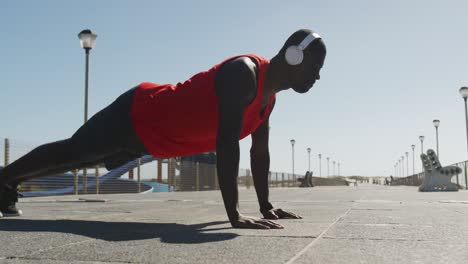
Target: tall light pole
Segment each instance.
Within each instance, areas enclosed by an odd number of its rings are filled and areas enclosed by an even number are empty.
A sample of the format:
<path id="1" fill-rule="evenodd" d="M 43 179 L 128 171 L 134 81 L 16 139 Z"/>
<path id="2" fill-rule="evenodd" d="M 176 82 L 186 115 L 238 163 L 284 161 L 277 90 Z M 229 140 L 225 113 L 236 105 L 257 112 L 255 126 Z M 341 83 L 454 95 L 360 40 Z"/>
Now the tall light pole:
<path id="1" fill-rule="evenodd" d="M 421 143 L 421 154 L 424 154 L 424 150 L 423 146 L 424 136 L 421 135 L 420 137 L 419 135 L 419 139 Z M 421 162 L 421 167 L 422 172 L 424 172 L 424 168 L 422 166 L 423 166 Z"/>
<path id="2" fill-rule="evenodd" d="M 308 170 L 310 174 L 310 156 L 311 148 L 309 148 L 311 147 L 307 148 L 308 156 Z"/>
<path id="3" fill-rule="evenodd" d="M 340 163 L 338 163 L 338 176 L 340 176 Z"/>
<path id="4" fill-rule="evenodd" d="M 296 140 L 292 139 L 290 141 L 292 148 L 292 173 L 293 181 L 295 184 L 294 168 L 294 149 L 295 141 Z"/>
<path id="5" fill-rule="evenodd" d="M 424 138 L 424 136 L 419 136 L 419 139 L 421 143 L 421 154 L 425 153 L 424 152 L 423 144 Z"/>
<path id="6" fill-rule="evenodd" d="M 468 87 L 461 87 L 459 90 L 459 92 L 464 100 L 465 119 L 466 126 L 467 140 L 467 149 L 468 147 L 468 114 L 467 105 L 468 91 Z M 465 167 L 465 183 L 468 182 L 466 168 L 466 164 Z M 466 186 L 465 189 L 468 189 L 468 186 Z"/>
<path id="7" fill-rule="evenodd" d="M 81 47 L 85 50 L 86 57 L 85 68 L 85 87 L 84 110 L 84 123 L 88 122 L 88 93 L 89 71 L 89 57 L 90 51 L 95 45 L 95 41 L 98 35 L 88 29 L 86 29 L 81 31 L 78 35 L 80 42 Z M 83 170 L 83 190 L 86 194 L 87 190 L 86 186 L 87 176 L 87 171 L 85 167 Z"/>
<path id="8" fill-rule="evenodd" d="M 321 162 L 322 154 L 318 154 L 319 160 L 319 176 L 322 177 L 321 170 Z"/>
<path id="9" fill-rule="evenodd" d="M 327 159 L 327 176 L 329 177 L 330 176 L 329 171 L 329 163 L 330 157 L 325 158 Z"/>
<path id="10" fill-rule="evenodd" d="M 438 155 L 440 159 L 439 150 L 438 134 L 438 128 L 440 124 L 440 120 L 435 119 L 434 121 L 433 119 L 433 124 L 436 130 L 436 143 L 437 157 Z"/>
<path id="11" fill-rule="evenodd" d="M 398 177 L 401 177 L 401 161 L 399 158 L 397 164 Z"/>
<path id="12" fill-rule="evenodd" d="M 395 164 L 395 175 L 397 178 L 399 173 L 398 172 L 398 164 L 399 166 L 398 160 Z"/>
<path id="13" fill-rule="evenodd" d="M 399 176 L 401 177 L 405 176 L 402 174 L 402 161 L 400 157 L 399 162 Z"/>
<path id="14" fill-rule="evenodd" d="M 409 176 L 409 161 L 408 157 L 409 153 L 407 152 L 405 152 L 406 157 L 406 161 L 407 165 L 406 163 L 407 167 L 406 165 L 407 172 L 407 176 Z"/>
<path id="15" fill-rule="evenodd" d="M 401 158 L 399 158 L 398 161 L 398 165 L 399 177 L 400 177 L 404 176 L 402 175 Z"/>
<path id="16" fill-rule="evenodd" d="M 402 164 L 402 174 L 404 178 L 405 175 L 404 170 L 405 172 L 404 167 L 404 156 L 401 156 Z"/>
<path id="17" fill-rule="evenodd" d="M 81 47 L 85 50 L 86 57 L 85 70 L 85 91 L 84 118 L 84 122 L 87 122 L 88 118 L 88 92 L 89 70 L 89 57 L 90 51 L 95 45 L 95 41 L 97 37 L 97 34 L 88 29 L 84 29 L 86 30 L 81 31 L 78 35 L 80 42 Z"/>
<path id="18" fill-rule="evenodd" d="M 401 156 L 400 161 L 400 168 L 401 172 L 400 173 L 401 177 L 404 177 L 404 169 L 403 162 L 404 162 L 403 160 L 403 156 Z"/>
<path id="19" fill-rule="evenodd" d="M 413 175 L 415 175 L 415 162 L 414 151 L 416 146 L 414 144 L 412 145 L 411 146 L 412 150 L 413 164 Z"/>
<path id="20" fill-rule="evenodd" d="M 401 159 L 400 157 L 398 161 L 399 167 L 399 176 L 402 177 L 403 177 L 402 170 L 402 165 L 401 167 L 402 163 Z"/>
<path id="21" fill-rule="evenodd" d="M 333 176 L 335 177 L 336 176 L 335 171 L 335 163 L 337 162 L 333 161 Z"/>

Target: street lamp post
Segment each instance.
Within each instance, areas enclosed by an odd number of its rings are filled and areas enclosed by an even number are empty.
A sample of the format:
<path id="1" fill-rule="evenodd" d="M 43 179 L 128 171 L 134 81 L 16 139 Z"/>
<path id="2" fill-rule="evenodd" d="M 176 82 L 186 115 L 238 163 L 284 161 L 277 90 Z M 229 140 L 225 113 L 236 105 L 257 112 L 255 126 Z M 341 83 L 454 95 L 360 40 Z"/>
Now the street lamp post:
<path id="1" fill-rule="evenodd" d="M 88 122 L 88 94 L 89 72 L 89 57 L 90 51 L 95 45 L 95 41 L 98 35 L 88 29 L 86 29 L 81 31 L 78 35 L 80 42 L 81 47 L 85 50 L 86 57 L 85 68 L 85 87 L 84 110 L 84 123 Z M 87 181 L 87 171 L 85 167 L 83 170 L 83 189 L 84 193 L 87 193 L 87 189 L 86 185 Z"/>
<path id="2" fill-rule="evenodd" d="M 309 148 L 311 147 L 307 148 L 308 156 L 308 170 L 310 174 L 310 156 L 311 148 Z"/>
<path id="3" fill-rule="evenodd" d="M 425 137 L 423 136 L 419 136 L 419 139 L 421 143 L 421 154 L 425 153 L 424 152 L 423 143 Z"/>
<path id="4" fill-rule="evenodd" d="M 294 162 L 294 149 L 295 141 L 296 140 L 292 139 L 290 141 L 292 148 L 292 171 L 293 185 L 295 181 Z"/>
<path id="5" fill-rule="evenodd" d="M 318 154 L 319 160 L 319 176 L 322 177 L 321 170 L 321 162 L 322 154 Z"/>
<path id="6" fill-rule="evenodd" d="M 403 177 L 402 170 L 402 161 L 400 157 L 399 162 L 399 176 L 402 177 Z"/>
<path id="7" fill-rule="evenodd" d="M 340 163 L 338 163 L 338 176 L 340 176 Z"/>
<path id="8" fill-rule="evenodd" d="M 434 120 L 433 119 L 433 124 L 436 130 L 436 143 L 437 157 L 438 155 L 440 160 L 439 149 L 438 134 L 438 128 L 440 124 L 440 120 L 436 120 L 438 119 Z"/>
<path id="9" fill-rule="evenodd" d="M 406 163 L 407 167 L 406 165 L 407 172 L 407 176 L 409 176 L 409 161 L 408 157 L 409 153 L 407 152 L 405 152 L 406 157 L 406 161 L 407 165 Z"/>
<path id="10" fill-rule="evenodd" d="M 337 162 L 333 161 L 333 176 L 335 177 L 336 176 L 335 171 L 335 163 Z"/>
<path id="11" fill-rule="evenodd" d="M 468 91 L 468 87 L 461 87 L 459 90 L 459 92 L 464 100 L 465 119 L 466 126 L 467 140 L 467 149 L 468 147 L 468 114 L 467 105 Z M 465 189 L 468 189 L 468 181 L 467 177 L 466 162 L 464 171 L 465 177 L 465 185 L 466 185 Z"/>
<path id="12" fill-rule="evenodd" d="M 419 136 L 419 139 L 421 143 L 421 154 L 424 154 L 424 150 L 423 146 L 424 136 L 420 135 L 422 136 Z M 423 169 L 425 168 L 421 167 L 422 172 L 425 170 Z M 422 164 L 421 166 L 423 166 Z"/>
<path id="13" fill-rule="evenodd" d="M 399 168 L 399 176 L 402 177 L 403 176 L 402 171 L 402 162 L 400 157 L 398 161 L 399 166 L 398 170 Z"/>
<path id="14" fill-rule="evenodd" d="M 415 145 L 413 145 L 415 144 L 411 145 L 412 150 L 413 164 L 413 175 L 415 175 L 415 159 L 414 155 Z"/>
<path id="15" fill-rule="evenodd" d="M 403 156 L 401 156 L 400 161 L 400 167 L 401 173 L 401 177 L 402 177 L 406 176 L 404 174 L 404 161 Z"/>
<path id="16" fill-rule="evenodd" d="M 398 175 L 396 176 L 400 177 L 401 175 L 401 166 L 400 159 L 398 159 L 397 165 L 397 169 Z"/>
<path id="17" fill-rule="evenodd" d="M 404 156 L 401 156 L 402 164 L 402 174 L 404 178 L 405 175 L 404 170 L 405 172 L 404 167 Z"/>
<path id="18" fill-rule="evenodd" d="M 330 175 L 329 172 L 329 163 L 330 157 L 325 158 L 327 159 L 327 177 L 331 176 Z"/>
<path id="19" fill-rule="evenodd" d="M 87 122 L 88 118 L 88 96 L 89 64 L 89 57 L 90 51 L 95 45 L 95 41 L 97 37 L 97 34 L 88 29 L 84 29 L 86 30 L 81 31 L 78 35 L 80 42 L 81 47 L 85 50 L 86 57 L 85 74 L 85 95 L 84 116 L 84 122 Z"/>

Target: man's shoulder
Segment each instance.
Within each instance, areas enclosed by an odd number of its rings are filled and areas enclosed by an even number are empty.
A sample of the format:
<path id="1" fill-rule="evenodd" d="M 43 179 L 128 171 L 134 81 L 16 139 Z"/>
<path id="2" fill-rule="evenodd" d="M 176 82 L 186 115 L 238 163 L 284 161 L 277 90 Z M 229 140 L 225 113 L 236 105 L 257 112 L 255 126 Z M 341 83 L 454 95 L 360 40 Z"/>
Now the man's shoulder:
<path id="1" fill-rule="evenodd" d="M 249 56 L 237 56 L 221 65 L 215 76 L 215 88 L 217 92 L 217 95 L 227 99 L 238 98 L 244 98 L 240 101 L 244 101 L 246 104 L 251 101 L 255 97 L 257 81 L 258 63 Z"/>
<path id="2" fill-rule="evenodd" d="M 239 55 L 238 58 L 243 58 L 252 62 L 256 65 L 260 67 L 261 66 L 269 64 L 269 59 L 266 58 L 262 56 L 254 54 L 242 54 L 244 55 Z"/>
<path id="3" fill-rule="evenodd" d="M 257 62 L 250 57 L 246 56 L 238 56 L 233 58 L 230 60 L 226 61 L 220 65 L 220 68 L 217 75 L 227 76 L 225 77 L 229 76 L 232 78 L 237 78 L 240 76 L 255 76 L 257 71 Z"/>
<path id="4" fill-rule="evenodd" d="M 269 59 L 266 58 L 262 56 L 251 53 L 245 53 L 247 54 L 243 54 L 230 57 L 218 64 L 220 66 L 225 64 L 229 62 L 238 61 L 248 61 L 252 62 L 257 65 L 262 65 L 269 64 Z"/>

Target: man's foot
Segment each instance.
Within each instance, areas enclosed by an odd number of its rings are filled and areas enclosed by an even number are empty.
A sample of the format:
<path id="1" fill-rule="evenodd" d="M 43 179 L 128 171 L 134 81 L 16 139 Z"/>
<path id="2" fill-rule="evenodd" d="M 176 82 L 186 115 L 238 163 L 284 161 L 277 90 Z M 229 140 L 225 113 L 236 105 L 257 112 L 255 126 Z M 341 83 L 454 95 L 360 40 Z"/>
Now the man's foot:
<path id="1" fill-rule="evenodd" d="M 22 194 L 18 192 L 17 188 L 9 185 L 5 185 L 1 187 L 0 188 L 0 214 L 3 214 L 4 217 L 20 216 L 22 215 L 22 211 L 18 209 L 17 210 L 16 204 L 18 201 L 18 197 L 22 197 Z"/>
<path id="2" fill-rule="evenodd" d="M 239 215 L 238 219 L 236 219 L 232 221 L 231 222 L 232 227 L 237 228 L 261 229 L 283 229 L 284 227 L 272 221 L 265 219 L 254 217 Z"/>

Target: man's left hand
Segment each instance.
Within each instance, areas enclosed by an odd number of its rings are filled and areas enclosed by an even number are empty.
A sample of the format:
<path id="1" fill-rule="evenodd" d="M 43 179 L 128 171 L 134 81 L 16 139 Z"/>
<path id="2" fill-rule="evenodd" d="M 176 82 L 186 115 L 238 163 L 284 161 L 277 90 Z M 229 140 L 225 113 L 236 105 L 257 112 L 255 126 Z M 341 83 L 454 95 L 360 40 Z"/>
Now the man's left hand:
<path id="1" fill-rule="evenodd" d="M 280 219 L 301 219 L 303 218 L 299 215 L 295 214 L 291 212 L 285 211 L 281 209 L 272 209 L 268 211 L 262 213 L 264 218 L 267 219 L 273 219 L 271 220 Z"/>

